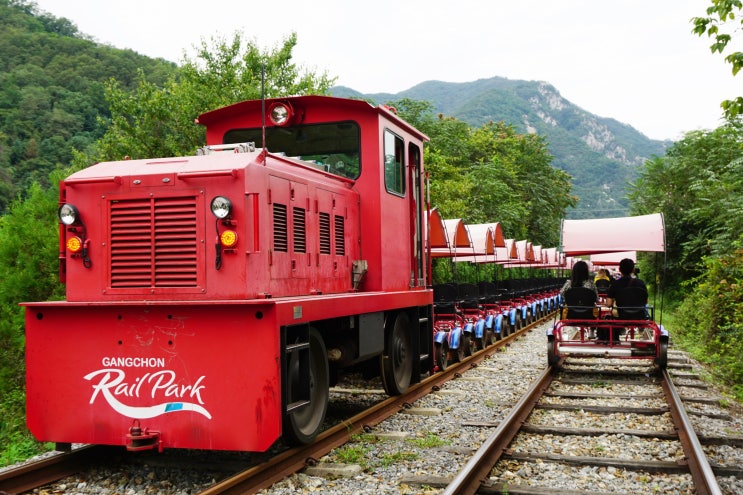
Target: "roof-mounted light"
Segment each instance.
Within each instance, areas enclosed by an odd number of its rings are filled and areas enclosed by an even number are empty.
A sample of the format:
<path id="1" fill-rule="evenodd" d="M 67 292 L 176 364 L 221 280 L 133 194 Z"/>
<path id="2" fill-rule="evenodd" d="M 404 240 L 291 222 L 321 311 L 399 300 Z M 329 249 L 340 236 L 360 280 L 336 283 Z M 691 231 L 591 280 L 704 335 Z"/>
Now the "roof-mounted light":
<path id="1" fill-rule="evenodd" d="M 229 216 L 231 212 L 232 206 L 231 201 L 225 197 L 221 196 L 218 196 L 212 199 L 210 207 L 213 214 L 219 219 L 223 219 Z"/>
<path id="2" fill-rule="evenodd" d="M 78 223 L 80 219 L 79 213 L 77 209 L 74 205 L 70 204 L 64 204 L 59 208 L 58 212 L 58 216 L 62 224 L 69 226 Z"/>
<path id="3" fill-rule="evenodd" d="M 272 104 L 269 108 L 269 117 L 272 123 L 277 126 L 283 126 L 287 125 L 290 121 L 293 115 L 293 110 L 291 106 L 287 103 L 281 102 L 277 102 Z"/>

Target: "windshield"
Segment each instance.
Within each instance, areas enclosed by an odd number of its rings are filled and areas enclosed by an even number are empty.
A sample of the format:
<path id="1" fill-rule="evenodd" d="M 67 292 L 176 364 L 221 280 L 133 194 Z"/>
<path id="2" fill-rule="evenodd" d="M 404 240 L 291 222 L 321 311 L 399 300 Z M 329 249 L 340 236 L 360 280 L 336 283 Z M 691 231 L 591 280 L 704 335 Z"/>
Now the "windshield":
<path id="1" fill-rule="evenodd" d="M 290 127 L 266 127 L 266 147 L 271 153 L 280 154 L 309 163 L 328 172 L 352 179 L 356 179 L 360 174 L 360 131 L 358 125 L 354 122 L 341 122 L 303 125 Z M 260 127 L 250 129 L 234 129 L 227 132 L 224 137 L 224 143 L 254 142 L 257 147 L 262 147 L 262 131 Z"/>

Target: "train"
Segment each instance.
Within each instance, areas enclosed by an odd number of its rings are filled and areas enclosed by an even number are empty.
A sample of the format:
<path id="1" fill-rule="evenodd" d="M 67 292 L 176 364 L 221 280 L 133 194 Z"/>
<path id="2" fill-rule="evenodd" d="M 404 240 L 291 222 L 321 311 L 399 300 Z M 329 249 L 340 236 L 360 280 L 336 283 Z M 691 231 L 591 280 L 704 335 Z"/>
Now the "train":
<path id="1" fill-rule="evenodd" d="M 538 288 L 544 295 L 502 308 L 484 289 L 481 312 L 446 327 L 431 281 L 430 207 L 427 203 L 423 150 L 427 136 L 400 118 L 392 107 L 352 99 L 309 95 L 245 101 L 204 113 L 195 121 L 206 128 L 206 144 L 192 156 L 100 162 L 70 175 L 60 183 L 59 230 L 59 275 L 66 288 L 64 301 L 25 302 L 27 426 L 37 439 L 56 443 L 61 451 L 76 443 L 124 446 L 130 450 L 196 449 L 266 451 L 279 440 L 291 444 L 311 443 L 323 426 L 331 387 L 342 370 L 363 366 L 376 372 L 389 395 L 401 394 L 428 374 L 444 367 L 463 345 L 484 345 L 536 315 L 555 308 L 555 286 Z"/>

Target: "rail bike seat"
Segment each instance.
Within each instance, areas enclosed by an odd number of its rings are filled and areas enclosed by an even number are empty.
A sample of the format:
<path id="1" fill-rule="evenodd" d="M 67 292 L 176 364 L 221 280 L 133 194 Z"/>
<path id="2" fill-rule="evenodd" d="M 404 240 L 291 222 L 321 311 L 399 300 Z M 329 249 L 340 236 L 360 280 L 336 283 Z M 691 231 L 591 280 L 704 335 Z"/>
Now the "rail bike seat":
<path id="1" fill-rule="evenodd" d="M 458 292 L 457 287 L 453 284 L 446 283 L 444 284 L 437 284 L 433 286 L 434 298 L 434 303 L 455 303 L 458 299 Z"/>
<path id="2" fill-rule="evenodd" d="M 459 308 L 456 306 L 459 300 L 457 287 L 453 284 L 447 284 L 437 284 L 433 286 L 434 296 L 434 312 L 437 314 L 456 314 L 460 313 Z"/>
<path id="3" fill-rule="evenodd" d="M 617 307 L 616 317 L 621 320 L 645 320 L 649 319 L 647 308 L 648 294 L 646 289 L 642 287 L 627 287 L 616 291 L 615 303 Z"/>
<path id="4" fill-rule="evenodd" d="M 564 317 L 568 319 L 595 319 L 594 309 L 597 299 L 597 295 L 593 290 L 583 287 L 573 287 L 566 290 L 564 296 L 564 306 L 567 310 Z"/>
<path id="5" fill-rule="evenodd" d="M 460 307 L 463 309 L 477 309 L 479 306 L 479 290 L 476 285 L 468 283 L 462 283 L 457 286 L 458 294 L 458 299 L 460 303 Z"/>

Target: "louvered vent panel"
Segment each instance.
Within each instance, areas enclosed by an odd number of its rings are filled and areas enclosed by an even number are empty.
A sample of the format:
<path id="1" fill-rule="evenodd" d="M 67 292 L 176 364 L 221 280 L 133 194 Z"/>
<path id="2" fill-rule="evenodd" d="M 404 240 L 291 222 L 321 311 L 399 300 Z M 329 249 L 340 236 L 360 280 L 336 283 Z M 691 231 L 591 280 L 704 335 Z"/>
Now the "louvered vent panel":
<path id="1" fill-rule="evenodd" d="M 154 254 L 155 267 L 154 274 L 156 287 L 168 286 L 173 287 L 195 287 L 197 283 L 197 263 L 196 202 L 194 198 L 155 199 L 155 214 L 154 229 L 155 233 Z"/>
<path id="2" fill-rule="evenodd" d="M 306 253 L 306 234 L 305 215 L 305 211 L 303 208 L 293 207 L 293 252 Z"/>
<path id="3" fill-rule="evenodd" d="M 192 197 L 181 198 L 122 200 L 111 202 L 111 225 L 110 248 L 111 276 L 110 287 L 115 288 L 190 287 L 197 287 L 197 246 L 196 223 L 196 199 Z"/>
<path id="4" fill-rule="evenodd" d="M 319 226 L 320 230 L 319 234 L 320 240 L 320 254 L 331 254 L 331 244 L 330 221 L 330 214 L 321 212 L 319 214 Z"/>
<path id="5" fill-rule="evenodd" d="M 273 212 L 274 232 L 273 247 L 275 251 L 288 252 L 288 237 L 287 214 L 286 205 L 275 203 L 273 205 Z"/>
<path id="6" fill-rule="evenodd" d="M 335 227 L 335 247 L 336 255 L 345 255 L 345 242 L 344 221 L 344 217 L 336 215 L 334 219 Z"/>

